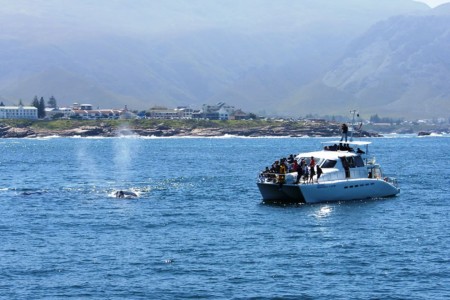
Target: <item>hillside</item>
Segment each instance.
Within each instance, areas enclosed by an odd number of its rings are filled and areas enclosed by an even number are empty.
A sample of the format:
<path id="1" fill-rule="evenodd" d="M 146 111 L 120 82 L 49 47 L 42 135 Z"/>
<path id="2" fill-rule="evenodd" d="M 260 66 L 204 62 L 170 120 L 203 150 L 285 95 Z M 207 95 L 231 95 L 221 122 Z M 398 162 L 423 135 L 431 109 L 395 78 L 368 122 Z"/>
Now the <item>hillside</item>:
<path id="1" fill-rule="evenodd" d="M 424 115 L 431 116 L 447 116 L 450 112 L 450 58 L 448 54 L 450 50 L 450 14 L 431 14 L 415 16 L 397 16 L 378 23 L 350 45 L 346 54 L 322 79 L 321 84 L 355 103 L 355 107 L 359 107 L 361 112 L 369 113 L 375 110 L 384 115 L 402 115 L 406 114 L 419 118 Z M 319 94 L 323 103 L 329 103 L 326 94 Z"/>
<path id="2" fill-rule="evenodd" d="M 101 107 L 122 107 L 126 104 L 133 109 L 147 109 L 154 105 L 190 105 L 198 107 L 202 104 L 223 101 L 253 112 L 291 114 L 324 113 L 318 108 L 327 107 L 327 114 L 336 113 L 347 114 L 348 107 L 364 110 L 368 113 L 398 113 L 405 117 L 404 105 L 411 106 L 409 94 L 417 96 L 413 100 L 419 103 L 432 99 L 432 107 L 441 102 L 447 91 L 431 80 L 418 85 L 419 77 L 390 80 L 401 74 L 405 77 L 412 70 L 419 72 L 425 68 L 431 73 L 437 74 L 435 68 L 441 68 L 438 77 L 444 80 L 448 78 L 449 71 L 441 65 L 430 64 L 426 55 L 410 66 L 399 60 L 411 56 L 415 61 L 414 49 L 406 47 L 401 55 L 391 55 L 392 66 L 383 72 L 374 72 L 369 68 L 364 75 L 354 78 L 360 64 L 371 65 L 386 54 L 373 55 L 361 54 L 369 49 L 377 49 L 390 42 L 389 30 L 404 30 L 404 44 L 431 43 L 431 39 L 422 42 L 412 40 L 418 36 L 408 22 L 419 22 L 417 26 L 433 27 L 427 34 L 441 34 L 441 38 L 433 40 L 433 45 L 424 46 L 430 53 L 445 46 L 444 21 L 430 21 L 447 16 L 431 15 L 433 11 L 423 4 L 409 0 L 372 0 L 310 1 L 285 0 L 211 1 L 204 0 L 132 1 L 118 0 L 114 1 L 0 0 L 0 99 L 8 104 L 18 103 L 18 98 L 30 103 L 34 95 L 48 97 L 54 94 L 60 105 L 68 105 L 74 102 L 88 102 Z M 380 78 L 390 83 L 392 87 L 368 80 L 364 76 Z M 437 110 L 419 110 L 427 117 L 443 111 L 441 105 Z M 396 83 L 403 84 L 406 80 L 414 88 L 397 90 Z M 382 98 L 383 102 L 372 100 Z"/>

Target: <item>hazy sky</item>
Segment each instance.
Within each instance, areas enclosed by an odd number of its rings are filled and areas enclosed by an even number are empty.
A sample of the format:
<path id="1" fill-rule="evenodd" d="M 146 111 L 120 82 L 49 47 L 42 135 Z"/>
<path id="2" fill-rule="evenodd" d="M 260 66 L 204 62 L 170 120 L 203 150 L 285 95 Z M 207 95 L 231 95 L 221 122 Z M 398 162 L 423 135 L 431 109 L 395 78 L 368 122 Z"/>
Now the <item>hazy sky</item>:
<path id="1" fill-rule="evenodd" d="M 450 0 L 417 0 L 417 1 L 426 3 L 427 4 L 432 7 L 435 7 L 441 4 L 445 3 L 450 2 Z"/>

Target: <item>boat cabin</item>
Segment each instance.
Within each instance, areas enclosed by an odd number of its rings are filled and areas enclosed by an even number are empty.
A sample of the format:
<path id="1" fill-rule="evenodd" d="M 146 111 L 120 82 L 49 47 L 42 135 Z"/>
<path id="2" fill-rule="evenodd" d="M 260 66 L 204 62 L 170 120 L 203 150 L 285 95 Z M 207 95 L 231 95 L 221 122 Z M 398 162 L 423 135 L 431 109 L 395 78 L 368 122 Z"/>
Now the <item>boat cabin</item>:
<path id="1" fill-rule="evenodd" d="M 380 166 L 374 162 L 374 159 L 368 160 L 368 153 L 369 151 L 368 146 L 371 142 L 324 142 L 325 145 L 322 151 L 318 151 L 305 153 L 301 153 L 295 157 L 299 165 L 303 159 L 309 167 L 312 156 L 314 158 L 316 165 L 320 166 L 323 172 L 320 178 L 320 181 L 328 181 L 357 178 L 382 178 L 382 172 Z M 292 179 L 286 178 L 288 182 L 294 179 L 292 175 Z"/>

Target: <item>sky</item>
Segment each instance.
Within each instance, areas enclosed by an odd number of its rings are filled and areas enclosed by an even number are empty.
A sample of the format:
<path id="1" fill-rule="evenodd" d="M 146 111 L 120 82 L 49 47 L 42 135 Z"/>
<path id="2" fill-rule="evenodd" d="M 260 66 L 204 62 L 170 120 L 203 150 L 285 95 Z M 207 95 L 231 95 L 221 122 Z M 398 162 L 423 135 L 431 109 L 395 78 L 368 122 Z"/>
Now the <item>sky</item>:
<path id="1" fill-rule="evenodd" d="M 449 0 L 417 0 L 417 1 L 426 3 L 427 4 L 431 7 L 435 7 L 441 4 L 445 3 L 450 2 Z"/>

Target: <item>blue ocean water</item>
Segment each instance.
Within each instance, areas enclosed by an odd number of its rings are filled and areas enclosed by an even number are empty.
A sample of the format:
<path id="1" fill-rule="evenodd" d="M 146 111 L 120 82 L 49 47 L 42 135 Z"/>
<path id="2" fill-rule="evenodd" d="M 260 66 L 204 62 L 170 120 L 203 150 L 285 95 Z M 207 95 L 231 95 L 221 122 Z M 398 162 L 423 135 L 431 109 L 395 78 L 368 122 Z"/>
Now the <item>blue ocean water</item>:
<path id="1" fill-rule="evenodd" d="M 383 167 L 385 173 L 398 179 L 401 189 L 399 196 L 386 199 L 312 205 L 275 206 L 263 204 L 255 182 L 258 172 L 278 158 L 303 151 L 317 150 L 322 140 L 318 138 L 100 138 L 0 139 L 0 206 L 0 297 L 7 299 L 75 298 L 90 299 L 348 299 L 450 299 L 449 155 L 450 137 L 393 136 L 373 139 L 372 152 Z M 117 189 L 132 189 L 140 193 L 139 199 L 116 199 L 111 194 Z"/>

